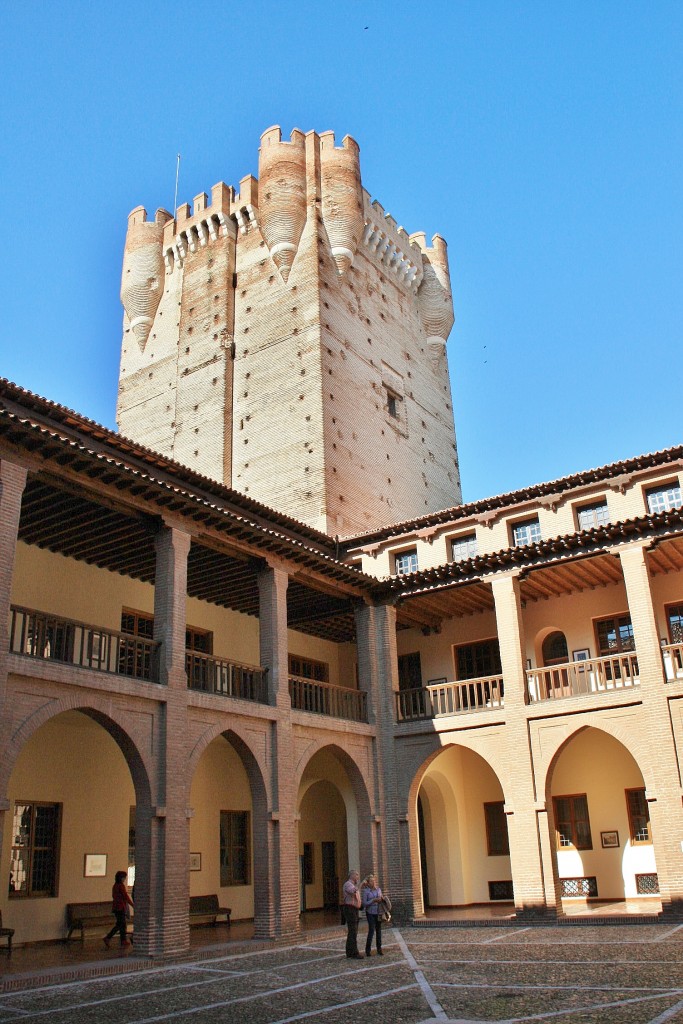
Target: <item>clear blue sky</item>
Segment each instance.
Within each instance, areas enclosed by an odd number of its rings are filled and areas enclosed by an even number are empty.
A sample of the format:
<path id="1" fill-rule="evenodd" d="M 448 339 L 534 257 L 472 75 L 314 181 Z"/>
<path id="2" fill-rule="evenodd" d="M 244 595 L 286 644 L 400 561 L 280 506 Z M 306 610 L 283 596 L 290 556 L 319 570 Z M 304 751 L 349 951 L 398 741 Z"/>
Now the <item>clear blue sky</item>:
<path id="1" fill-rule="evenodd" d="M 118 294 L 127 213 L 136 205 L 172 207 L 176 152 L 182 152 L 179 203 L 223 180 L 232 184 L 256 171 L 259 135 L 270 124 L 352 134 L 360 144 L 364 186 L 410 231 L 440 232 L 448 242 L 457 321 L 448 346 L 465 501 L 476 499 L 681 442 L 683 307 L 683 2 L 584 2 L 282 2 L 85 2 L 24 0 L 3 8 L 4 53 L 0 73 L 0 178 L 3 188 L 3 266 L 1 276 L 0 374 L 114 428 L 122 314 Z"/>

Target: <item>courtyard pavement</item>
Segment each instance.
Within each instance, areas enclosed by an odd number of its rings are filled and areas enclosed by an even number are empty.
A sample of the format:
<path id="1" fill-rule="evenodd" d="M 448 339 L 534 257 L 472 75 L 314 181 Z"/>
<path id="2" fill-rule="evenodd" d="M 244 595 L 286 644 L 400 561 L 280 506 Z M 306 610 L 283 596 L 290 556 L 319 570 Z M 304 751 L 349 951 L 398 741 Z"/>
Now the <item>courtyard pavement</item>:
<path id="1" fill-rule="evenodd" d="M 318 1024 L 454 1022 L 513 1022 L 542 1021 L 579 1024 L 666 1024 L 683 1021 L 683 924 L 587 925 L 580 927 L 491 925 L 387 929 L 383 957 L 349 961 L 344 955 L 344 932 L 338 927 L 310 933 L 289 944 L 265 946 L 252 940 L 197 948 L 181 963 L 154 965 L 131 956 L 101 960 L 100 968 L 117 968 L 121 973 L 104 976 L 90 963 L 92 976 L 49 984 L 21 988 L 22 975 L 12 977 L 17 988 L 0 993 L 0 1022 L 48 1021 L 52 1024 L 156 1024 L 166 1020 L 178 1024 L 293 1024 L 298 1021 Z"/>

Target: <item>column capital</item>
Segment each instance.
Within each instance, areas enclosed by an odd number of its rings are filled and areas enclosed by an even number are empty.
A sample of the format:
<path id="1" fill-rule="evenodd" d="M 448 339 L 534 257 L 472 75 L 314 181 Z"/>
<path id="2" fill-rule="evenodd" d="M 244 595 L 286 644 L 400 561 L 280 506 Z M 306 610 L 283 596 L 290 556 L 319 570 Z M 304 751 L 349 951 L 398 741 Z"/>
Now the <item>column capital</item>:
<path id="1" fill-rule="evenodd" d="M 4 458 L 0 458 L 0 488 L 4 489 L 5 486 L 10 486 L 20 494 L 24 491 L 28 471 L 26 466 L 10 461 Z"/>
<path id="2" fill-rule="evenodd" d="M 284 572 L 288 575 L 293 575 L 300 567 L 291 561 L 283 557 L 267 553 L 262 556 L 264 564 L 260 567 L 260 571 L 266 572 L 269 570 L 276 570 Z"/>
<path id="3" fill-rule="evenodd" d="M 514 567 L 512 568 L 496 572 L 486 579 L 492 586 L 499 582 L 501 583 L 507 581 L 521 580 L 527 571 L 525 567 Z"/>
<path id="4" fill-rule="evenodd" d="M 632 552 L 644 552 L 652 549 L 657 538 L 649 537 L 644 537 L 636 540 L 628 541 L 609 546 L 609 553 L 621 559 L 622 555 Z"/>

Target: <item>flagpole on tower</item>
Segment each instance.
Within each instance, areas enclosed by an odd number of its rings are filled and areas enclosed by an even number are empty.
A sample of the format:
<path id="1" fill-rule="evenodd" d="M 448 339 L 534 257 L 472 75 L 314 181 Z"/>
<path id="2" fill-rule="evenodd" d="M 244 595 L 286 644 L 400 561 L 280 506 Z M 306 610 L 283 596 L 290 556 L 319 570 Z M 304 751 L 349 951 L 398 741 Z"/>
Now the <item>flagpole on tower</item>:
<path id="1" fill-rule="evenodd" d="M 173 210 L 173 215 L 175 220 L 177 207 L 178 187 L 179 174 L 179 170 L 181 155 L 179 152 L 177 155 L 176 171 L 175 184 L 175 190 Z"/>

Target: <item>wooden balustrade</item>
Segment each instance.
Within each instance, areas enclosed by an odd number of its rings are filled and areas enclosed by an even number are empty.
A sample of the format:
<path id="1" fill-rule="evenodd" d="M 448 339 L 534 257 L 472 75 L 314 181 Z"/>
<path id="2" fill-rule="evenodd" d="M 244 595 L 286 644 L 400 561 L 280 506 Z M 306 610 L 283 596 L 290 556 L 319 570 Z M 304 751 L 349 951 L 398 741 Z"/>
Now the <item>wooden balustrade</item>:
<path id="1" fill-rule="evenodd" d="M 360 722 L 367 722 L 367 696 L 366 692 L 295 676 L 289 676 L 289 690 L 292 708 L 326 716 Z"/>
<path id="2" fill-rule="evenodd" d="M 111 674 L 123 675 L 154 682 L 158 681 L 158 654 L 159 644 L 151 640 L 17 606 L 11 606 L 9 648 L 12 653 L 39 659 L 57 661 Z"/>
<path id="3" fill-rule="evenodd" d="M 666 681 L 671 682 L 677 680 L 683 680 L 683 644 L 670 644 L 662 646 L 662 656 Z"/>
<path id="4" fill-rule="evenodd" d="M 528 670 L 526 674 L 528 699 L 530 703 L 614 690 L 639 685 L 638 665 L 637 656 L 634 652 L 620 655 L 587 660 Z"/>
<path id="5" fill-rule="evenodd" d="M 504 707 L 504 684 L 502 675 L 497 675 L 469 680 L 442 683 L 419 688 L 402 690 L 396 693 L 396 705 L 397 721 L 404 721 L 435 718 L 469 712 Z"/>
<path id="6" fill-rule="evenodd" d="M 267 676 L 267 669 L 237 663 L 194 651 L 186 651 L 186 669 L 189 689 L 263 703 L 268 703 Z"/>

